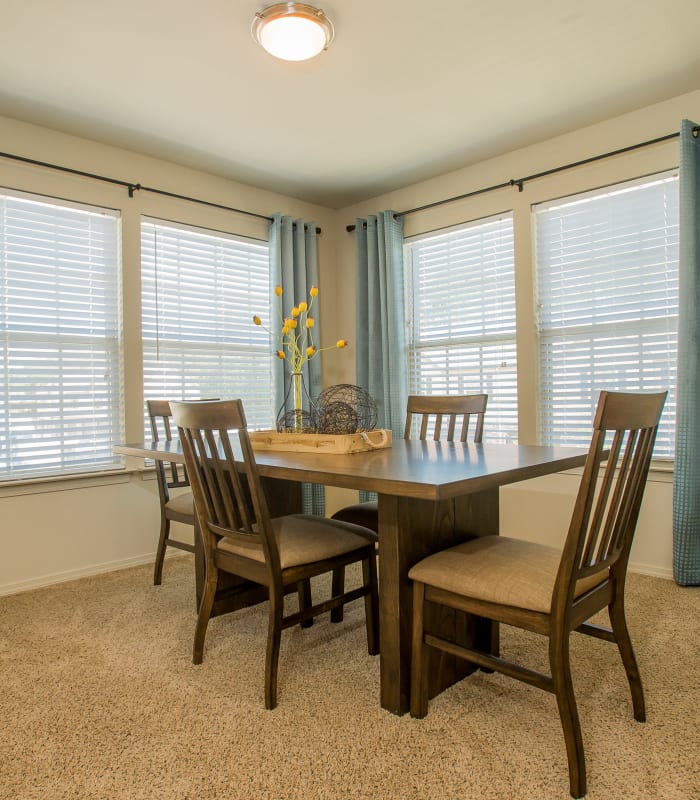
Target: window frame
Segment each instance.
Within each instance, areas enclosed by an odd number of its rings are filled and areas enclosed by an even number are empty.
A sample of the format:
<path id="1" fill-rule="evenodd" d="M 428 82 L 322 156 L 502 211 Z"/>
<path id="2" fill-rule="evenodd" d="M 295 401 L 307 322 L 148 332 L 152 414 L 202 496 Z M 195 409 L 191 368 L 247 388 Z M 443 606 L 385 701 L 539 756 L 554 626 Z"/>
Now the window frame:
<path id="1" fill-rule="evenodd" d="M 406 346 L 406 369 L 409 394 L 431 394 L 421 387 L 420 369 L 417 365 L 416 352 L 444 343 L 445 357 L 449 358 L 449 351 L 461 347 L 465 353 L 464 369 L 471 358 L 466 353 L 479 350 L 478 360 L 482 374 L 477 384 L 454 390 L 450 385 L 454 381 L 448 376 L 445 389 L 432 394 L 467 394 L 486 393 L 490 395 L 484 434 L 484 441 L 518 442 L 518 359 L 515 248 L 515 216 L 512 209 L 407 237 L 404 241 L 405 308 L 407 337 Z M 509 328 L 456 336 L 416 343 L 416 310 L 420 302 L 416 281 L 417 266 L 414 261 L 416 245 L 453 236 L 454 241 L 469 239 L 469 232 L 509 222 L 509 265 L 512 269 L 509 279 L 510 296 L 505 304 L 512 308 Z M 512 375 L 512 389 L 505 397 L 504 403 L 506 410 L 502 421 L 496 416 L 497 402 L 495 392 L 489 391 L 490 385 L 483 373 L 495 374 L 500 367 L 489 364 L 489 349 L 496 350 L 500 348 L 509 355 L 502 364 Z M 507 247 L 499 244 L 498 256 L 493 256 L 495 264 Z M 494 229 L 493 238 L 502 236 L 504 232 Z M 484 284 L 483 269 L 476 280 Z"/>
<path id="2" fill-rule="evenodd" d="M 7 435 L 7 468 L 0 473 L 0 486 L 11 491 L 16 487 L 70 481 L 92 480 L 124 471 L 123 459 L 113 454 L 111 447 L 114 439 L 123 439 L 125 428 L 124 412 L 125 404 L 123 314 L 122 211 L 103 203 L 79 201 L 47 193 L 2 186 L 0 192 L 4 207 L 6 198 L 45 206 L 50 230 L 58 230 L 53 239 L 53 250 L 41 250 L 41 245 L 51 239 L 39 237 L 41 228 L 37 221 L 37 237 L 28 244 L 36 253 L 27 250 L 26 257 L 35 259 L 34 270 L 27 276 L 39 284 L 31 298 L 35 309 L 26 312 L 28 322 L 42 319 L 41 286 L 48 287 L 47 269 L 65 275 L 73 271 L 72 285 L 82 285 L 77 276 L 81 267 L 90 276 L 101 275 L 95 266 L 100 260 L 92 254 L 96 245 L 88 222 L 81 238 L 74 235 L 75 226 L 67 221 L 71 212 L 82 212 L 89 216 L 111 220 L 114 228 L 98 232 L 98 243 L 102 236 L 113 246 L 103 264 L 105 279 L 91 280 L 84 293 L 68 293 L 52 302 L 44 289 L 45 320 L 53 320 L 48 331 L 29 327 L 11 332 L 6 319 L 0 332 L 4 343 L 12 342 L 33 352 L 43 352 L 48 372 L 41 371 L 41 362 L 33 361 L 41 379 L 50 383 L 52 374 L 57 391 L 39 393 L 39 404 L 54 396 L 59 411 L 55 417 L 57 448 L 45 440 L 43 464 L 18 470 L 11 467 L 10 418 L 1 436 Z M 79 453 L 93 453 L 93 445 L 83 446 L 85 417 L 75 406 L 76 399 L 67 388 L 66 370 L 82 377 L 84 369 L 92 377 L 82 383 L 92 408 L 100 407 L 94 396 L 104 396 L 103 412 L 93 416 L 95 426 L 89 433 L 98 443 L 97 456 L 92 459 L 77 458 Z M 80 421 L 73 458 L 65 430 L 71 430 L 71 407 L 74 419 Z M 23 304 L 21 290 L 8 301 L 8 293 L 3 290 L 2 303 Z M 93 311 L 101 306 L 101 287 L 104 292 L 104 313 L 101 317 Z M 51 291 L 58 296 L 63 285 L 51 281 Z M 7 281 L 9 269 L 4 259 L 0 272 Z M 104 325 L 103 333 L 94 333 L 94 323 Z M 80 313 L 75 298 L 88 304 Z M 30 449 L 38 460 L 42 458 L 41 449 Z M 50 256 L 43 259 L 44 270 L 39 269 L 40 255 Z M 61 366 L 57 371 L 51 369 L 53 359 Z M 43 427 L 51 431 L 50 423 L 43 419 Z M 104 368 L 99 367 L 100 352 L 104 359 Z M 39 348 L 42 342 L 55 351 Z M 81 326 L 76 323 L 86 319 L 90 322 Z M 74 357 L 82 352 L 82 359 L 76 362 Z M 14 256 L 20 261 L 21 248 Z M 58 210 L 50 217 L 50 208 Z M 7 346 L 2 357 L 7 359 Z"/>
<path id="3" fill-rule="evenodd" d="M 544 339 L 555 341 L 550 331 L 556 331 L 556 327 L 546 329 L 550 336 L 544 335 L 541 323 L 541 274 L 538 243 L 538 209 L 554 208 L 584 202 L 588 199 L 596 200 L 658 183 L 675 181 L 677 191 L 679 182 L 679 172 L 677 166 L 634 177 L 624 177 L 606 184 L 534 202 L 530 205 L 532 245 L 532 266 L 534 342 L 537 375 L 536 410 L 535 426 L 538 443 L 575 446 L 572 442 L 549 439 L 546 433 L 543 408 L 545 387 L 542 380 L 543 362 L 542 350 Z M 623 391 L 655 391 L 668 388 L 669 394 L 662 419 L 666 418 L 665 431 L 670 431 L 670 452 L 665 454 L 654 453 L 653 465 L 656 470 L 668 472 L 673 470 L 673 433 L 675 414 L 675 374 L 669 359 L 669 385 L 661 387 L 649 382 L 641 388 L 609 385 L 597 387 Z M 672 317 L 665 315 L 657 318 L 656 326 L 668 328 L 667 319 L 675 320 L 676 335 L 675 342 L 677 359 L 677 313 Z M 603 336 L 603 330 L 608 323 L 600 323 L 597 327 L 601 332 L 597 334 L 595 322 L 588 324 L 592 338 Z M 591 421 L 595 409 L 598 393 L 593 386 L 589 405 Z M 664 237 L 678 238 L 678 220 L 672 228 L 664 228 Z M 643 328 L 634 328 L 637 336 L 649 335 L 651 327 Z M 678 259 L 676 259 L 676 282 L 678 277 Z M 672 418 L 668 418 L 669 413 L 674 414 Z M 586 447 L 590 438 L 588 433 Z M 631 323 L 627 326 L 632 329 Z"/>

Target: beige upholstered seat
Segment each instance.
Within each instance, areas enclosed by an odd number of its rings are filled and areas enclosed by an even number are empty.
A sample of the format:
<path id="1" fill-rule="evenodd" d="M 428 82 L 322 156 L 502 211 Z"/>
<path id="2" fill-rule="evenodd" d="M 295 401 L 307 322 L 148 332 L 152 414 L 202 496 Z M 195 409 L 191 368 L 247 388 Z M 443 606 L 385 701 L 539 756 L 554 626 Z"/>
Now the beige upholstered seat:
<path id="1" fill-rule="evenodd" d="M 634 718 L 640 722 L 645 720 L 645 705 L 641 681 L 624 614 L 624 589 L 628 559 L 651 459 L 657 429 L 666 394 L 632 394 L 601 392 L 593 427 L 593 436 L 563 551 L 521 540 L 496 536 L 474 539 L 423 559 L 411 568 L 408 576 L 413 582 L 413 632 L 411 685 L 411 715 L 422 718 L 428 711 L 429 673 L 427 662 L 433 649 L 465 659 L 489 671 L 496 670 L 556 695 L 568 759 L 571 795 L 578 799 L 586 794 L 586 775 L 583 745 L 569 662 L 569 634 L 575 630 L 617 644 L 631 690 Z M 431 633 L 425 606 L 431 606 L 430 614 L 441 614 L 442 606 L 545 635 L 549 641 L 549 676 L 458 641 L 449 641 Z M 587 622 L 594 614 L 608 607 L 611 629 Z"/>
<path id="2" fill-rule="evenodd" d="M 368 649 L 369 654 L 378 654 L 378 598 L 375 545 L 376 536 L 372 531 L 341 522 L 302 514 L 271 518 L 263 485 L 248 434 L 243 407 L 241 400 L 170 404 L 178 427 L 195 500 L 195 508 L 206 565 L 206 578 L 195 631 L 193 658 L 195 664 L 201 663 L 207 626 L 212 612 L 220 570 L 267 587 L 269 595 L 268 638 L 265 668 L 265 706 L 271 710 L 277 704 L 277 675 L 281 634 L 283 629 L 305 622 L 357 599 L 364 598 Z M 329 600 L 312 605 L 309 586 L 311 578 L 357 562 L 362 564 L 363 583 L 360 587 L 347 591 L 333 592 Z M 287 588 L 298 587 L 300 602 L 299 612 L 285 614 L 284 599 Z"/>

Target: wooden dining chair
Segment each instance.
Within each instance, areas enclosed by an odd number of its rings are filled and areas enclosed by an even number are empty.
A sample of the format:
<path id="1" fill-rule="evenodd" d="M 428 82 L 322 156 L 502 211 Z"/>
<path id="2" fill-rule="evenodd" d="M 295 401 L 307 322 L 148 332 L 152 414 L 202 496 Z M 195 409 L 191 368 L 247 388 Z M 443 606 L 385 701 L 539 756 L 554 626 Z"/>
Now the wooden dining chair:
<path id="1" fill-rule="evenodd" d="M 412 433 L 417 432 L 417 438 L 421 440 L 431 439 L 437 441 L 443 439 L 449 442 L 454 441 L 456 434 L 461 442 L 467 441 L 471 429 L 474 443 L 481 443 L 483 436 L 484 420 L 488 399 L 488 394 L 476 394 L 472 395 L 442 395 L 424 396 L 412 395 L 408 397 L 403 439 L 415 438 Z M 378 503 L 374 500 L 367 500 L 344 507 L 334 513 L 331 518 L 363 526 L 378 533 Z M 344 573 L 339 569 L 333 576 L 335 588 L 341 591 L 344 584 Z M 340 622 L 343 618 L 342 607 L 331 613 L 331 621 Z"/>
<path id="2" fill-rule="evenodd" d="M 449 442 L 454 441 L 456 434 L 460 442 L 466 442 L 471 428 L 474 443 L 481 443 L 483 435 L 484 420 L 488 399 L 488 394 L 473 394 L 475 395 L 409 396 L 404 431 L 404 439 L 415 438 L 422 440 L 431 439 L 435 441 L 444 440 Z M 376 501 L 367 501 L 346 506 L 335 512 L 331 518 L 362 525 L 377 532 L 378 528 L 378 509 Z M 417 432 L 417 437 L 411 435 Z"/>
<path id="3" fill-rule="evenodd" d="M 268 633 L 265 667 L 265 708 L 272 709 L 277 705 L 277 677 L 281 634 L 283 630 L 364 597 L 368 653 L 378 654 L 378 593 L 374 533 L 358 526 L 312 515 L 294 514 L 271 518 L 247 428 L 243 405 L 240 400 L 225 401 L 189 403 L 171 402 L 171 409 L 178 428 L 195 500 L 195 508 L 206 564 L 205 584 L 196 625 L 193 650 L 193 663 L 201 664 L 207 626 L 211 614 L 220 571 L 227 572 L 267 587 L 269 595 Z M 331 595 L 330 599 L 314 604 L 301 588 L 314 577 L 357 562 L 362 564 L 363 585 L 349 591 Z M 289 586 L 299 587 L 300 611 L 285 614 L 284 597 Z"/>
<path id="4" fill-rule="evenodd" d="M 578 799 L 586 794 L 586 774 L 583 744 L 572 681 L 569 654 L 569 635 L 573 630 L 617 644 L 631 690 L 634 719 L 645 721 L 645 706 L 642 685 L 624 613 L 624 593 L 627 565 L 666 393 L 640 394 L 601 392 L 593 425 L 593 434 L 563 551 L 527 541 L 497 536 L 477 538 L 422 559 L 408 571 L 413 584 L 413 624 L 410 713 L 415 717 L 425 717 L 428 708 L 429 676 L 426 666 L 429 647 L 462 658 L 490 671 L 495 670 L 556 695 L 567 753 L 571 796 Z M 448 607 L 547 636 L 549 644 L 549 676 L 491 654 L 434 635 L 430 630 L 429 615 L 441 613 L 441 607 Z M 588 619 L 607 606 L 611 628 L 589 623 Z"/>
<path id="5" fill-rule="evenodd" d="M 155 464 L 159 495 L 161 516 L 160 530 L 154 566 L 154 585 L 160 585 L 162 581 L 162 574 L 166 548 L 171 547 L 192 553 L 195 545 L 171 538 L 170 533 L 171 522 L 179 522 L 191 526 L 195 525 L 193 498 L 191 491 L 187 491 L 171 496 L 171 490 L 189 487 L 189 479 L 184 465 L 157 460 Z M 147 400 L 147 406 L 153 441 L 173 441 L 169 400 Z"/>

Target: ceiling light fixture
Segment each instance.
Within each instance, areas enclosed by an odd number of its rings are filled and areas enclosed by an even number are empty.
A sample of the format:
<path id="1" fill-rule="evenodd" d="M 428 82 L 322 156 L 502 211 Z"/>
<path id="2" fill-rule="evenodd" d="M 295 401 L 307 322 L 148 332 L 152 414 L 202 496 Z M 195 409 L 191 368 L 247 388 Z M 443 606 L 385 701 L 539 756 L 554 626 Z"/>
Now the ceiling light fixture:
<path id="1" fill-rule="evenodd" d="M 283 60 L 300 61 L 312 58 L 328 47 L 334 37 L 333 25 L 323 11 L 305 3 L 293 2 L 282 2 L 270 6 L 255 15 L 251 28 L 254 39 L 270 54 Z"/>

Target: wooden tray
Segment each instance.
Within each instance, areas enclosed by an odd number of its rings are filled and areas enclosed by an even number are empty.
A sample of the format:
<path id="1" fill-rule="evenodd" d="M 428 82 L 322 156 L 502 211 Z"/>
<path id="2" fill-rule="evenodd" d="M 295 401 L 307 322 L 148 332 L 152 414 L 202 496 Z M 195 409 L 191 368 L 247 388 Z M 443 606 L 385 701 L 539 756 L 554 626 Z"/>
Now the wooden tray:
<path id="1" fill-rule="evenodd" d="M 335 454 L 343 454 L 359 452 L 388 447 L 392 445 L 392 431 L 387 429 L 379 429 L 359 433 L 338 435 L 307 433 L 280 433 L 274 430 L 249 431 L 249 436 L 254 449 L 258 451 L 285 451 L 308 452 Z"/>

